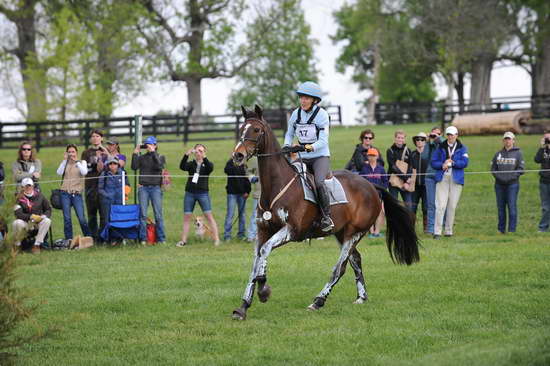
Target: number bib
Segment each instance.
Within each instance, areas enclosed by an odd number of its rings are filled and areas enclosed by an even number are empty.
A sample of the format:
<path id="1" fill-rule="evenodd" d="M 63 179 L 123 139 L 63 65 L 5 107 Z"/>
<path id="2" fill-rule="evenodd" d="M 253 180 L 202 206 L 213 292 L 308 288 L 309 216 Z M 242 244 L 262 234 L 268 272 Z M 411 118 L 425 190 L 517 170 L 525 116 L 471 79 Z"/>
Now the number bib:
<path id="1" fill-rule="evenodd" d="M 311 144 L 317 142 L 317 129 L 315 124 L 311 123 L 309 124 L 297 124 L 295 132 L 297 137 L 300 144 Z"/>

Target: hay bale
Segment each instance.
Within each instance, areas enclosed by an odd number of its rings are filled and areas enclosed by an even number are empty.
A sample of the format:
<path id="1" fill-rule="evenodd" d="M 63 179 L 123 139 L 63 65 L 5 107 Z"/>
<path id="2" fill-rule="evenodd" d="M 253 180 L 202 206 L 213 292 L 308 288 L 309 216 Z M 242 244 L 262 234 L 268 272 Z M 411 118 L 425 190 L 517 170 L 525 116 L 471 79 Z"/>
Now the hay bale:
<path id="1" fill-rule="evenodd" d="M 503 133 L 507 131 L 511 131 L 515 133 L 522 133 L 523 127 L 526 126 L 531 116 L 531 112 L 528 110 L 523 110 L 519 111 L 513 111 L 493 113 L 483 114 L 470 114 L 456 115 L 451 124 L 458 128 L 461 135 L 473 135 L 494 134 Z"/>

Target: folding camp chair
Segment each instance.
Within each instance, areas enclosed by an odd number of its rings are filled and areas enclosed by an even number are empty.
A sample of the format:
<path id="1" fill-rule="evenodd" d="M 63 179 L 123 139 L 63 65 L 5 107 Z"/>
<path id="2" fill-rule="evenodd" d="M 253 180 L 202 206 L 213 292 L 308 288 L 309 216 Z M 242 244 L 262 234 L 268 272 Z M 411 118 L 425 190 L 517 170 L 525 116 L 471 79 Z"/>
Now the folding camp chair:
<path id="1" fill-rule="evenodd" d="M 133 205 L 112 205 L 109 216 L 109 220 L 101 234 L 101 238 L 107 242 L 125 239 L 142 240 L 140 236 L 140 217 L 141 213 L 139 205 L 135 204 Z"/>

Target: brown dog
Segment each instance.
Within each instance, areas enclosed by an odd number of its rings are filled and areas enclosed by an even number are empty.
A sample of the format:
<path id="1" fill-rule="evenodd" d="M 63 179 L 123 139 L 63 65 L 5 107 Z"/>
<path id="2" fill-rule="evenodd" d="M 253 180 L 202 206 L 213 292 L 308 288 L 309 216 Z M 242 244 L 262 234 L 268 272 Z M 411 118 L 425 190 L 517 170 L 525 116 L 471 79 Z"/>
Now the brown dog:
<path id="1" fill-rule="evenodd" d="M 214 235 L 204 216 L 200 215 L 194 217 L 194 221 L 195 233 L 197 237 L 201 240 L 203 240 L 206 238 L 204 237 L 209 238 L 214 241 L 215 239 Z"/>

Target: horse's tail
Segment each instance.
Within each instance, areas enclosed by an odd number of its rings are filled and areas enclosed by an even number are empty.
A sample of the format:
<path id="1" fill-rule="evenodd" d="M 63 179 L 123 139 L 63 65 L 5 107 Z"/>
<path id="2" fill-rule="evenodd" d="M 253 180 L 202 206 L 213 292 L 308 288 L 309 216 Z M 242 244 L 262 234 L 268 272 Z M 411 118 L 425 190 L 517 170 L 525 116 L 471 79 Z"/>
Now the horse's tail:
<path id="1" fill-rule="evenodd" d="M 410 265 L 419 261 L 419 241 L 415 229 L 415 217 L 411 211 L 405 207 L 387 191 L 379 188 L 384 204 L 387 225 L 386 242 L 392 261 L 402 264 Z"/>

